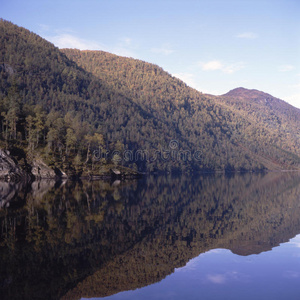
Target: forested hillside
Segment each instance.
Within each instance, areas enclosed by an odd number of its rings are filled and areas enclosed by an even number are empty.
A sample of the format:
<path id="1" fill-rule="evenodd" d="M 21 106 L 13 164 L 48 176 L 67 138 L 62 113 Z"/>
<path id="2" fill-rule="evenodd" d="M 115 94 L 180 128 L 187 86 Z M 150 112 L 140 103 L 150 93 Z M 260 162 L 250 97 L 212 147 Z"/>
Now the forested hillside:
<path id="1" fill-rule="evenodd" d="M 226 94 L 215 98 L 222 103 L 224 103 L 232 109 L 236 110 L 241 114 L 248 117 L 252 122 L 264 124 L 268 128 L 277 133 L 280 138 L 284 138 L 289 141 L 292 150 L 299 155 L 300 153 L 300 109 L 296 108 L 289 104 L 281 100 L 263 92 L 255 90 L 250 90 L 243 88 L 237 88 L 232 90 Z"/>
<path id="2" fill-rule="evenodd" d="M 112 87 L 121 91 L 135 102 L 175 127 L 180 135 L 185 138 L 203 152 L 202 161 L 207 165 L 214 160 L 213 168 L 220 167 L 230 169 L 251 169 L 254 165 L 271 169 L 285 167 L 291 164 L 295 166 L 299 164 L 299 148 L 300 138 L 299 134 L 300 122 L 299 110 L 278 99 L 264 93 L 256 91 L 261 96 L 269 99 L 268 105 L 262 110 L 262 106 L 249 103 L 246 105 L 253 107 L 251 111 L 244 110 L 234 104 L 239 104 L 238 100 L 234 102 L 235 95 L 230 94 L 219 97 L 203 94 L 186 86 L 183 82 L 163 71 L 160 67 L 138 60 L 118 56 L 101 51 L 81 51 L 74 49 L 61 49 L 70 59 L 74 60 L 82 67 L 104 81 Z M 250 102 L 258 95 L 253 96 L 253 90 L 239 89 L 244 91 L 241 103 Z"/>
<path id="3" fill-rule="evenodd" d="M 8 149 L 24 169 L 28 169 L 33 158 L 39 157 L 53 168 L 60 168 L 69 175 L 98 174 L 107 164 L 122 165 L 143 171 L 192 171 L 287 169 L 299 169 L 299 142 L 297 110 L 290 107 L 294 119 L 289 136 L 285 131 L 278 131 L 278 127 L 255 121 L 231 103 L 201 93 L 192 89 L 157 66 L 142 61 L 121 57 L 100 51 L 84 51 L 65 49 L 61 51 L 52 44 L 33 33 L 4 20 L 0 20 L 0 148 Z M 258 111 L 256 120 L 260 119 Z"/>

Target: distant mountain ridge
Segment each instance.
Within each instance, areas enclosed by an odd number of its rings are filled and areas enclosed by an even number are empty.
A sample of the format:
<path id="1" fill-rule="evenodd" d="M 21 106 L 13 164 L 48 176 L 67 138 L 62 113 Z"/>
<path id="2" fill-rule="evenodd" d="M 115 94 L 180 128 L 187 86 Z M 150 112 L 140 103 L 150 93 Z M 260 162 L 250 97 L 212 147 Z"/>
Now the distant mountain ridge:
<path id="1" fill-rule="evenodd" d="M 233 89 L 221 96 L 234 97 L 240 97 L 244 99 L 250 99 L 263 98 L 267 98 L 272 97 L 271 95 L 255 89 L 248 89 L 243 87 L 240 87 Z"/>
<path id="2" fill-rule="evenodd" d="M 237 100 L 245 102 L 246 101 L 252 101 L 249 103 L 259 103 L 267 105 L 273 109 L 278 109 L 277 113 L 290 113 L 289 118 L 295 118 L 295 122 L 296 120 L 300 125 L 300 109 L 295 107 L 288 103 L 282 100 L 264 92 L 258 90 L 252 89 L 248 89 L 241 87 L 231 90 L 227 93 L 218 97 L 227 99 L 228 102 L 230 99 L 237 102 Z"/>
<path id="3" fill-rule="evenodd" d="M 247 114 L 248 118 L 255 122 L 265 124 L 269 128 L 276 131 L 281 136 L 293 139 L 295 147 L 294 150 L 299 156 L 300 142 L 300 109 L 294 107 L 286 102 L 271 95 L 257 90 L 250 90 L 243 88 L 239 88 L 232 90 L 225 94 L 216 98 L 220 103 L 224 103 L 229 106 L 237 110 L 244 115 Z"/>
<path id="4" fill-rule="evenodd" d="M 239 88 L 234 89 L 223 95 L 218 97 L 224 98 L 230 103 L 232 104 L 235 102 L 241 101 L 243 102 L 248 101 L 252 104 L 257 103 L 268 107 L 273 110 L 276 110 L 276 113 L 281 115 L 286 114 L 290 120 L 297 122 L 297 125 L 300 125 L 300 109 L 295 107 L 288 103 L 282 100 L 264 92 L 258 90 L 239 87 Z M 229 102 L 230 100 L 233 102 Z"/>
<path id="5" fill-rule="evenodd" d="M 27 170 L 34 156 L 42 159 L 53 168 L 58 168 L 68 175 L 97 175 L 108 164 L 119 164 L 142 171 L 186 172 L 199 171 L 251 171 L 293 169 L 300 169 L 299 124 L 299 110 L 281 102 L 268 94 L 267 101 L 249 101 L 245 99 L 260 99 L 260 92 L 238 89 L 221 96 L 206 95 L 189 87 L 183 82 L 164 71 L 161 67 L 135 59 L 122 57 L 101 51 L 82 51 L 74 49 L 59 49 L 35 34 L 8 21 L 0 20 L 0 147 L 8 149 Z"/>

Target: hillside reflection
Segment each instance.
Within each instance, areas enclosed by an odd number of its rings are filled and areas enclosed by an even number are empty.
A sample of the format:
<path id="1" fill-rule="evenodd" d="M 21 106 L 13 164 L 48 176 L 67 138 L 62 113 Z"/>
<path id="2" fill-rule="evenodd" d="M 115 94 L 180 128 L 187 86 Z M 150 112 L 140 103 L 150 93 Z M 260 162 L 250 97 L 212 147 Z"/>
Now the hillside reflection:
<path id="1" fill-rule="evenodd" d="M 110 183 L 98 181 L 90 182 L 36 182 L 29 186 L 0 183 L 1 208 L 0 213 L 1 236 L 0 249 L 0 287 L 1 299 L 79 299 L 83 297 L 102 297 L 126 290 L 141 287 L 159 281 L 179 267 L 184 265 L 192 258 L 208 250 L 218 248 L 226 248 L 239 255 L 247 255 L 267 251 L 300 233 L 300 177 L 299 173 L 271 173 L 267 174 L 249 174 L 227 177 L 221 175 L 192 178 L 183 177 L 149 177 L 139 181 L 125 183 L 121 182 Z"/>

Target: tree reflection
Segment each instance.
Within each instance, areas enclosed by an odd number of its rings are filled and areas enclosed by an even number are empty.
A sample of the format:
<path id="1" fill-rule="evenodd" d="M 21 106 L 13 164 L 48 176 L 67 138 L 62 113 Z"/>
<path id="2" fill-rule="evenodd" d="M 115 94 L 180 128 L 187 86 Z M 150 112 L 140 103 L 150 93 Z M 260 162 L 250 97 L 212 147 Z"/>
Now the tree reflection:
<path id="1" fill-rule="evenodd" d="M 79 299 L 80 297 L 105 296 L 121 291 L 140 287 L 159 281 L 192 258 L 206 251 L 216 248 L 226 248 L 239 255 L 247 255 L 269 250 L 300 232 L 299 208 L 300 176 L 296 173 L 270 173 L 268 174 L 249 174 L 227 177 L 223 175 L 208 175 L 195 178 L 177 177 L 148 177 L 138 181 L 113 183 L 100 181 L 86 182 L 37 182 L 29 186 L 12 186 L 2 190 L 2 201 L 6 203 L 0 211 L 1 236 L 0 253 L 0 288 L 4 299 L 30 299 L 42 297 L 44 299 Z"/>

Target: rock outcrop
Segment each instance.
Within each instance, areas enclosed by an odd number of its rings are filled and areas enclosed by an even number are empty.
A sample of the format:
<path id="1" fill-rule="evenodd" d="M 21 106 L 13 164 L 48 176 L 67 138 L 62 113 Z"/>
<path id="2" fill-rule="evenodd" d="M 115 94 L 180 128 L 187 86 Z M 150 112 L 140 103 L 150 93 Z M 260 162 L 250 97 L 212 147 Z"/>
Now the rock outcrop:
<path id="1" fill-rule="evenodd" d="M 48 179 L 63 178 L 67 178 L 67 175 L 59 169 L 53 169 L 46 164 L 42 159 L 38 158 L 34 158 L 31 163 L 27 167 L 27 171 L 21 168 L 19 164 L 12 158 L 9 151 L 0 149 L 0 179 L 8 181 L 14 181 L 34 179 Z"/>
<path id="2" fill-rule="evenodd" d="M 56 174 L 54 170 L 48 166 L 40 159 L 35 159 L 32 164 L 32 168 L 31 172 L 35 179 L 46 179 L 55 178 L 57 174 Z"/>
<path id="3" fill-rule="evenodd" d="M 23 178 L 28 178 L 29 174 L 28 174 L 18 166 L 18 165 L 10 156 L 10 155 L 9 151 L 7 151 L 0 149 L 0 179 L 11 180 L 17 180 Z"/>

